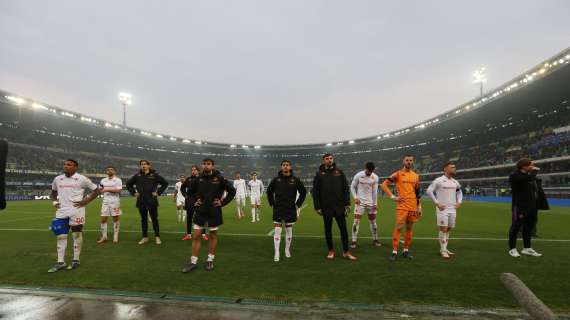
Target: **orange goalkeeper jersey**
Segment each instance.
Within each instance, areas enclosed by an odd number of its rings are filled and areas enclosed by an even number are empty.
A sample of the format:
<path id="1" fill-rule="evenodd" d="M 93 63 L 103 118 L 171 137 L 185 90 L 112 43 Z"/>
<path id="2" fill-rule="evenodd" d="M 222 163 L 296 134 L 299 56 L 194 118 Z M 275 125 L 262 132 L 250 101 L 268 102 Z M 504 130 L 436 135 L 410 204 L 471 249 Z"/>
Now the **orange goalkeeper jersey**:
<path id="1" fill-rule="evenodd" d="M 393 195 L 389 187 L 390 184 L 395 184 L 397 196 L 403 200 L 397 204 L 397 210 L 417 211 L 417 204 L 420 188 L 420 183 L 419 176 L 414 172 L 401 169 L 395 172 L 387 179 L 382 184 L 382 190 L 392 198 Z"/>

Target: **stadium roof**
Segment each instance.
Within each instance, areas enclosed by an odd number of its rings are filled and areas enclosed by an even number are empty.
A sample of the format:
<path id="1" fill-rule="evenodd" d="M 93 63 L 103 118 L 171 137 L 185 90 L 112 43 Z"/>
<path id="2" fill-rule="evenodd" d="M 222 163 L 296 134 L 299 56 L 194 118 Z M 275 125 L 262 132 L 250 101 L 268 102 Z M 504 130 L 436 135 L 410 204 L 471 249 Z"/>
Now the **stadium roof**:
<path id="1" fill-rule="evenodd" d="M 545 60 L 504 84 L 491 90 L 485 95 L 479 98 L 471 100 L 443 113 L 421 122 L 395 131 L 380 133 L 378 135 L 350 140 L 318 143 L 314 144 L 280 145 L 253 145 L 241 143 L 223 143 L 204 141 L 158 133 L 126 126 L 74 112 L 31 99 L 22 97 L 15 94 L 0 90 L 0 100 L 21 107 L 25 107 L 82 122 L 86 124 L 119 130 L 126 133 L 145 136 L 156 139 L 166 139 L 172 142 L 179 142 L 184 144 L 203 145 L 218 148 L 243 149 L 277 149 L 281 150 L 294 149 L 309 149 L 350 145 L 366 144 L 375 141 L 387 141 L 398 138 L 400 140 L 408 135 L 415 136 L 413 133 L 425 134 L 426 129 L 436 130 L 442 124 L 454 119 L 473 119 L 468 116 L 473 111 L 492 104 L 500 99 L 508 97 L 539 80 L 550 76 L 562 69 L 568 69 L 570 62 L 570 48 L 567 48 L 559 53 Z M 464 121 L 454 121 L 460 128 Z M 567 85 L 568 81 L 561 81 L 557 83 L 563 83 Z M 450 128 L 446 126 L 446 131 Z"/>

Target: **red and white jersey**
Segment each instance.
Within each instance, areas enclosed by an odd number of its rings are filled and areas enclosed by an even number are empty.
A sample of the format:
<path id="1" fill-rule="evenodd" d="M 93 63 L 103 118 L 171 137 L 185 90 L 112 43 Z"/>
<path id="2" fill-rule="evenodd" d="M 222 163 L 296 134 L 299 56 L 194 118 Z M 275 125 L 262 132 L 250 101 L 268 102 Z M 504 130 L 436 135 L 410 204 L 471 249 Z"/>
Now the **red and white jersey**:
<path id="1" fill-rule="evenodd" d="M 100 185 L 104 188 L 122 189 L 122 180 L 115 176 L 110 179 L 108 177 L 104 178 L 100 181 Z M 103 195 L 103 205 L 107 205 L 120 206 L 120 193 L 104 192 Z"/>
<path id="2" fill-rule="evenodd" d="M 233 181 L 233 185 L 236 190 L 236 197 L 243 198 L 245 198 L 246 194 L 246 183 L 244 179 L 237 179 Z"/>
<path id="3" fill-rule="evenodd" d="M 58 195 L 58 200 L 60 205 L 59 212 L 67 212 L 76 209 L 73 204 L 84 199 L 85 190 L 93 191 L 98 188 L 90 179 L 80 174 L 76 173 L 69 177 L 63 174 L 56 177 L 52 184 L 52 190 L 57 191 Z"/>
<path id="4" fill-rule="evenodd" d="M 461 186 L 458 181 L 452 178 L 449 178 L 444 175 L 437 178 L 431 183 L 426 192 L 431 199 L 437 204 L 442 204 L 446 206 L 446 210 L 455 211 L 455 204 L 462 202 L 463 195 L 462 194 Z"/>
<path id="5" fill-rule="evenodd" d="M 377 197 L 379 181 L 379 177 L 374 173 L 369 176 L 367 176 L 364 170 L 357 173 L 353 178 L 351 185 L 351 192 L 353 197 L 360 199 L 361 205 L 372 206 L 377 205 Z"/>
<path id="6" fill-rule="evenodd" d="M 248 184 L 250 188 L 250 196 L 259 198 L 263 194 L 264 188 L 263 184 L 261 180 L 250 180 L 248 183 Z"/>

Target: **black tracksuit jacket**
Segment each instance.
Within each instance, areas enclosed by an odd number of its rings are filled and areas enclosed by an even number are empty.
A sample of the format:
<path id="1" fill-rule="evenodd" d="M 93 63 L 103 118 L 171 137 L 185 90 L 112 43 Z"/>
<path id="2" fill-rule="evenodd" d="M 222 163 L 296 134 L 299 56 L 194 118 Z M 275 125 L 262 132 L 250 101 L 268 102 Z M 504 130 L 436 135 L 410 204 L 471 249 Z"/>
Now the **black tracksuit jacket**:
<path id="1" fill-rule="evenodd" d="M 168 186 L 168 182 L 155 171 L 151 169 L 148 174 L 144 174 L 141 170 L 128 180 L 126 184 L 127 189 L 133 197 L 136 193 L 140 193 L 136 203 L 137 209 L 143 206 L 148 207 L 158 207 L 158 198 L 151 194 L 156 191 L 160 195 L 165 191 Z"/>
<path id="2" fill-rule="evenodd" d="M 313 187 L 312 194 L 315 210 L 322 210 L 323 215 L 338 216 L 344 214 L 345 210 L 345 207 L 350 206 L 350 194 L 348 182 L 344 173 L 333 164 L 332 168 L 326 169 L 324 165 L 321 165 L 313 180 Z"/>
<path id="3" fill-rule="evenodd" d="M 292 170 L 290 176 L 284 176 L 280 170 L 278 176 L 272 179 L 267 188 L 266 192 L 269 204 L 273 208 L 274 220 L 276 221 L 289 218 L 296 217 L 297 212 L 296 208 L 300 208 L 306 197 L 306 189 L 300 179 L 294 176 Z M 297 192 L 299 192 L 299 198 L 296 200 Z"/>

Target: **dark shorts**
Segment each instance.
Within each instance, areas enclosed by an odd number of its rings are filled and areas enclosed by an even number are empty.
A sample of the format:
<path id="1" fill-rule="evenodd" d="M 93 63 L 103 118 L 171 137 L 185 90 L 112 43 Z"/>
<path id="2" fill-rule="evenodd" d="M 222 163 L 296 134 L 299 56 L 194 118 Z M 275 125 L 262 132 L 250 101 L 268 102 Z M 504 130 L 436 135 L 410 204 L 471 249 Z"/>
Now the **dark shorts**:
<path id="1" fill-rule="evenodd" d="M 297 220 L 297 214 L 296 209 L 292 209 L 294 210 L 274 210 L 273 213 L 273 221 L 276 223 L 283 223 L 281 222 L 288 223 L 295 223 Z"/>
<path id="2" fill-rule="evenodd" d="M 193 222 L 196 225 L 203 228 L 205 227 L 214 228 L 219 226 L 223 224 L 223 217 L 221 211 L 201 211 L 197 210 L 194 215 Z"/>

